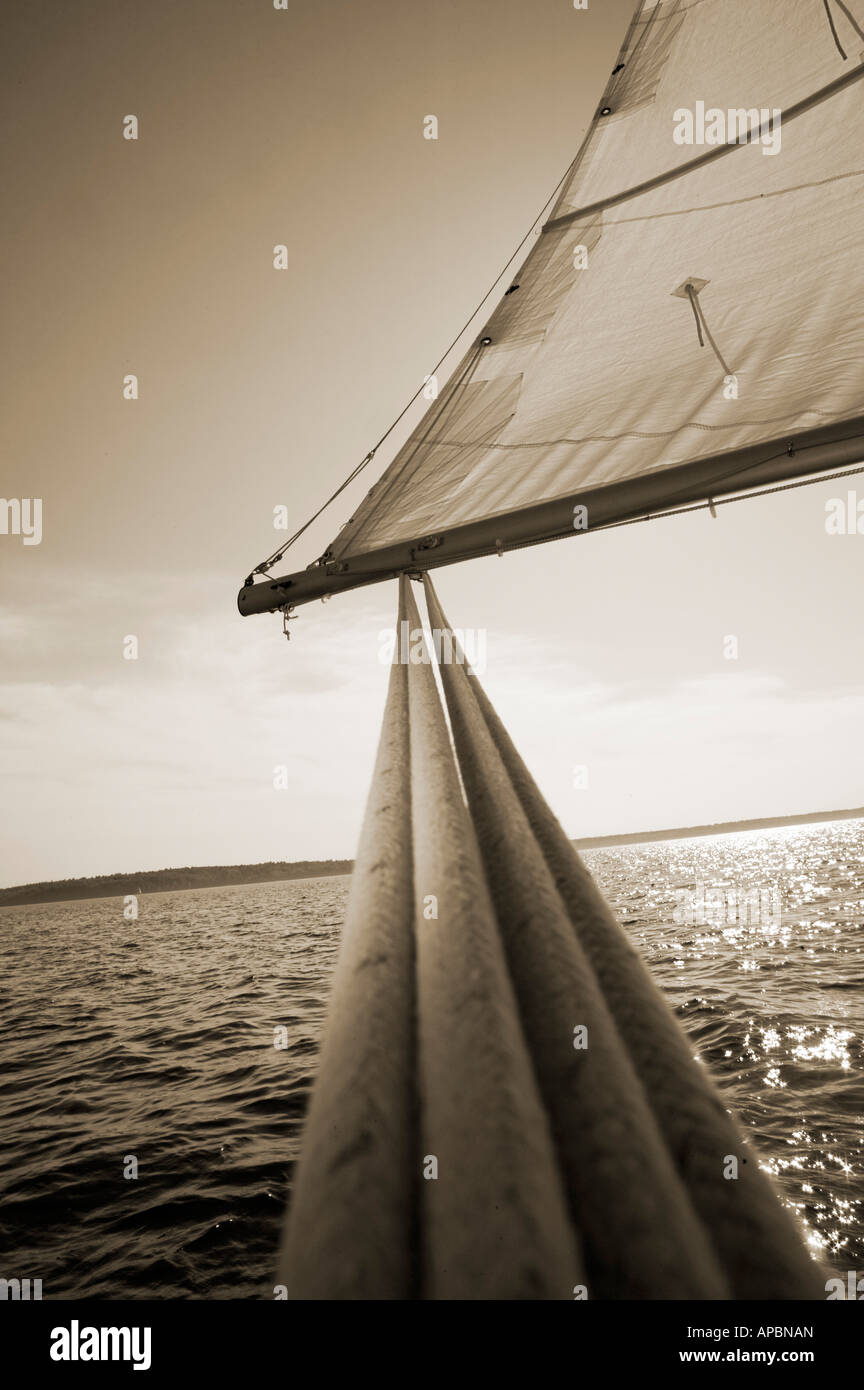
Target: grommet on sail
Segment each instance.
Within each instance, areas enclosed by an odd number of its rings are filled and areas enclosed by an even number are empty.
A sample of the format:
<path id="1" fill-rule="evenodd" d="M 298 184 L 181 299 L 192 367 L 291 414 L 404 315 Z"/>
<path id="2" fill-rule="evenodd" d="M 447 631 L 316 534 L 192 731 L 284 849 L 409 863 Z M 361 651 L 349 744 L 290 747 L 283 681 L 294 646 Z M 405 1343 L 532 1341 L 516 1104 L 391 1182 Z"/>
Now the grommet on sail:
<path id="1" fill-rule="evenodd" d="M 574 1298 L 823 1298 L 824 1280 L 755 1157 L 731 1183 L 723 1164 L 742 1153 L 743 1139 L 661 995 L 529 774 L 482 689 L 461 658 L 432 665 L 394 662 L 379 752 L 354 878 L 320 1068 L 285 1237 L 280 1277 L 292 1298 Z M 861 370 L 864 325 L 854 306 L 864 228 L 864 55 L 854 56 L 859 17 L 815 0 L 642 1 L 637 8 L 587 137 L 549 204 L 528 255 L 504 268 L 496 295 L 459 335 L 436 397 L 324 554 L 307 570 L 270 576 L 291 542 L 256 567 L 238 597 L 240 612 L 292 611 L 316 598 L 399 577 L 399 622 L 423 631 L 411 584 L 422 577 L 431 628 L 452 635 L 429 574 L 441 566 L 592 531 L 816 481 L 836 470 L 862 471 L 864 440 Z M 434 1161 L 447 1181 L 422 1182 L 422 1164 Z M 389 430 L 334 495 L 372 463 Z"/>

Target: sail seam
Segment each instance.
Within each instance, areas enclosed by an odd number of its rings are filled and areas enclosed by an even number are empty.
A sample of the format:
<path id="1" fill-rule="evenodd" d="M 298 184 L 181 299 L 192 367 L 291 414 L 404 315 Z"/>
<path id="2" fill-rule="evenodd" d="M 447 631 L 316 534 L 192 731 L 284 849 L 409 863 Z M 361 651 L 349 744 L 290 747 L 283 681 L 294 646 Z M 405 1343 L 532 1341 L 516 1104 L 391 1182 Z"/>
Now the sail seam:
<path id="1" fill-rule="evenodd" d="M 691 428 L 708 432 L 784 423 L 790 416 L 781 416 L 755 420 L 742 420 L 721 424 L 708 424 L 696 421 L 687 421 L 673 429 L 660 431 L 628 431 L 620 434 L 596 435 L 575 438 L 566 436 L 547 440 L 490 443 L 489 447 L 505 450 L 515 450 L 535 448 L 548 448 L 563 444 L 579 445 L 593 443 L 613 443 L 631 439 L 669 438 L 682 430 Z M 430 437 L 426 442 L 437 446 L 467 449 L 476 447 L 476 443 L 465 441 L 455 441 Z M 815 408 L 808 408 L 795 414 L 812 415 L 828 420 L 835 419 L 835 412 L 821 411 Z"/>
<path id="2" fill-rule="evenodd" d="M 855 169 L 821 179 L 788 186 L 784 188 L 708 204 L 604 221 L 604 228 L 650 221 L 731 207 L 778 197 L 788 194 L 825 186 L 847 179 L 864 175 L 864 169 Z"/>

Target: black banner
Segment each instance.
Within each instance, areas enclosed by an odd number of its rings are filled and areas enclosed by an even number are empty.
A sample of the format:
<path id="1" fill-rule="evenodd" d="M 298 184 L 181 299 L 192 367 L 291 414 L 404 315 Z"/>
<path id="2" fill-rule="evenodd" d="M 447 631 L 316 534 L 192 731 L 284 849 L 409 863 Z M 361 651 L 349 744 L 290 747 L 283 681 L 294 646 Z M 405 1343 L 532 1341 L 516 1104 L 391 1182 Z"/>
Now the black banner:
<path id="1" fill-rule="evenodd" d="M 221 1384 L 230 1376 L 300 1373 L 309 1360 L 332 1367 L 334 1352 L 343 1351 L 356 1372 L 380 1373 L 392 1359 L 393 1371 L 414 1381 L 416 1372 L 405 1358 L 406 1340 L 425 1379 L 438 1365 L 447 1376 L 479 1360 L 489 1369 L 499 1361 L 513 1374 L 523 1354 L 533 1362 L 532 1379 L 543 1379 L 552 1357 L 614 1379 L 620 1372 L 666 1372 L 674 1367 L 759 1366 L 767 1371 L 802 1365 L 819 1375 L 856 1365 L 862 1330 L 859 1314 L 834 1302 L 758 1304 L 622 1302 L 502 1306 L 490 1304 L 407 1305 L 290 1303 L 274 1302 L 4 1302 L 0 1316 L 6 1364 L 17 1363 L 25 1374 L 51 1375 L 52 1380 L 141 1373 L 160 1383 L 168 1376 L 191 1371 L 216 1377 Z"/>

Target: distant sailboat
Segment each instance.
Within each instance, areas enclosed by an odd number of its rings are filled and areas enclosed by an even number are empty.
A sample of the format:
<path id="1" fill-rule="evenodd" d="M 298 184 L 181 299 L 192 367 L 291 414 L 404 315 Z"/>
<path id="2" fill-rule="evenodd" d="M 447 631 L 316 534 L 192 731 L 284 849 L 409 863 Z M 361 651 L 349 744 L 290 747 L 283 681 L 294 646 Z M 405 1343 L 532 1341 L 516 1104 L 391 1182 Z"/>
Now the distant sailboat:
<path id="1" fill-rule="evenodd" d="M 283 1251 L 281 1278 L 291 1298 L 824 1298 L 824 1278 L 700 1066 L 680 1028 L 531 778 L 457 644 L 439 665 L 449 728 L 428 659 L 394 663 L 377 762 L 353 882 L 321 1061 Z M 533 236 L 534 243 L 429 409 L 325 554 L 307 570 L 262 580 L 300 533 L 255 569 L 237 599 L 242 614 L 293 609 L 314 599 L 399 576 L 399 622 L 422 628 L 411 582 L 422 578 L 431 628 L 451 635 L 429 572 L 461 560 L 721 502 L 862 469 L 860 255 L 864 237 L 861 29 L 850 8 L 809 0 L 644 0 L 637 8 L 588 135 Z"/>

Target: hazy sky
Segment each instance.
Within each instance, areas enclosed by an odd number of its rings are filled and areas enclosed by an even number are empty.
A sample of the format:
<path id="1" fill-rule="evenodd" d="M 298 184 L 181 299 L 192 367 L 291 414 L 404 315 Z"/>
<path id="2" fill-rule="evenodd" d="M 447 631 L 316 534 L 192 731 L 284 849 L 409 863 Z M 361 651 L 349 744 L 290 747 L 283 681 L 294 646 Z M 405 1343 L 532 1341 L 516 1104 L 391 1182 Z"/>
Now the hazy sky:
<path id="1" fill-rule="evenodd" d="M 631 0 L 605 0 L 579 12 L 563 0 L 385 0 L 273 7 L 269 0 L 99 0 L 67 6 L 56 0 L 7 11 L 2 71 L 4 252 L 3 495 L 44 499 L 42 544 L 0 535 L 2 667 L 3 883 L 173 865 L 353 855 L 376 745 L 388 670 L 379 663 L 379 632 L 394 620 L 395 583 L 302 608 L 288 645 L 276 616 L 240 619 L 234 598 L 245 573 L 285 538 L 271 524 L 280 503 L 299 525 L 360 459 L 419 384 L 526 232 L 574 153 L 605 83 L 632 9 Z M 489 630 L 485 685 L 564 825 L 574 836 L 856 805 L 862 801 L 860 743 L 864 674 L 859 613 L 864 537 L 825 534 L 825 502 L 839 485 L 824 484 L 703 514 L 621 529 L 438 571 L 437 589 L 455 625 Z M 318 556 L 376 475 L 372 473 L 295 547 L 296 569 Z M 289 246 L 291 269 L 273 271 L 274 244 Z M 140 399 L 123 400 L 125 374 L 138 374 Z M 422 139 L 423 117 L 438 115 L 438 142 Z M 139 140 L 121 138 L 126 114 L 140 118 Z M 289 788 L 273 788 L 274 766 L 288 766 Z M 588 766 L 588 789 L 573 787 L 573 766 Z M 123 659 L 126 636 L 139 638 L 138 660 Z M 723 659 L 726 636 L 738 637 L 738 660 Z"/>

